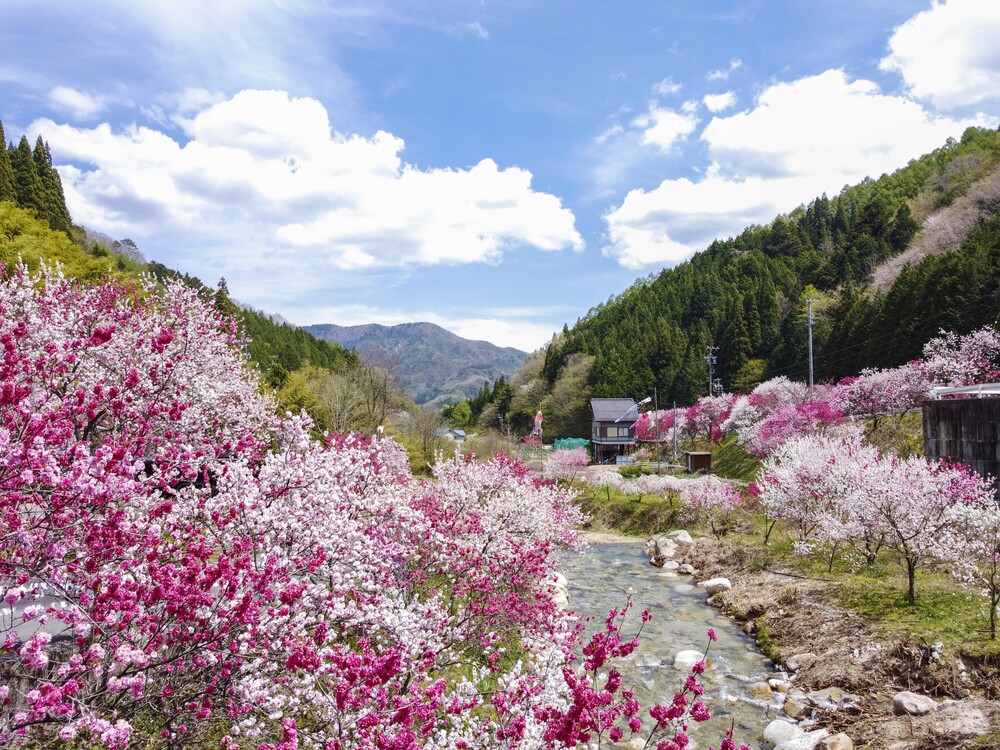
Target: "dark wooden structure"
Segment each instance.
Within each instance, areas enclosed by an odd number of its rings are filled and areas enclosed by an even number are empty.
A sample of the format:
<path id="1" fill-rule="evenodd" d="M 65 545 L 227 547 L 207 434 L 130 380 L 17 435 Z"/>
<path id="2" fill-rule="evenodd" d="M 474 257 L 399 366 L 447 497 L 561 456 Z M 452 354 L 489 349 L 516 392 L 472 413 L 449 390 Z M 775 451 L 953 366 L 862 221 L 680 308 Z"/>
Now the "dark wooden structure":
<path id="1" fill-rule="evenodd" d="M 1000 397 L 992 396 L 980 398 L 957 398 L 926 401 L 923 405 L 923 422 L 924 452 L 926 457 L 957 462 L 969 467 L 981 475 L 996 478 L 1000 475 Z"/>
<path id="2" fill-rule="evenodd" d="M 685 451 L 685 456 L 687 473 L 711 472 L 712 464 L 712 456 L 711 452 L 707 452 Z"/>
<path id="3" fill-rule="evenodd" d="M 630 454 L 636 444 L 634 424 L 639 416 L 638 406 L 632 398 L 592 398 L 590 404 L 592 415 L 592 433 L 591 440 L 594 462 L 599 463 L 613 463 L 617 456 Z"/>

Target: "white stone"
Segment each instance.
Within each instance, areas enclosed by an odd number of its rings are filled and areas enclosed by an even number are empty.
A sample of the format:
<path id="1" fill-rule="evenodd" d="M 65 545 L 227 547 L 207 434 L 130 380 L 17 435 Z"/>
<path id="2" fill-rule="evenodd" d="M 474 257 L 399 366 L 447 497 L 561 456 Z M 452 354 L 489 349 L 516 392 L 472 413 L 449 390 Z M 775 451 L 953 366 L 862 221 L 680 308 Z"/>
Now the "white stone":
<path id="1" fill-rule="evenodd" d="M 662 569 L 667 570 L 679 571 L 680 564 L 673 560 L 668 560 L 664 564 Z"/>
<path id="2" fill-rule="evenodd" d="M 690 671 L 693 666 L 697 663 L 704 660 L 705 657 L 703 653 L 696 650 L 686 650 L 678 652 L 675 656 L 673 664 L 674 668 L 683 671 Z"/>
<path id="3" fill-rule="evenodd" d="M 732 586 L 731 582 L 726 578 L 713 578 L 699 584 L 704 588 L 709 596 L 711 596 L 717 593 L 730 590 Z"/>
<path id="4" fill-rule="evenodd" d="M 937 709 L 937 703 L 930 697 L 918 694 L 908 691 L 903 691 L 894 695 L 893 700 L 893 709 L 896 714 L 902 714 L 904 713 L 917 716 L 921 716 L 929 713 Z"/>
<path id="5" fill-rule="evenodd" d="M 804 730 L 796 724 L 780 719 L 777 719 L 770 722 L 764 730 L 763 734 L 764 740 L 772 746 L 776 746 L 782 743 L 795 739 L 804 734 Z"/>
<path id="6" fill-rule="evenodd" d="M 816 654 L 809 652 L 798 654 L 792 656 L 787 659 L 787 665 L 790 670 L 795 671 L 811 666 L 816 660 Z"/>
<path id="7" fill-rule="evenodd" d="M 775 750 L 813 750 L 822 739 L 830 734 L 826 729 L 819 729 L 809 732 L 807 732 L 794 739 L 792 739 L 775 746 Z"/>
<path id="8" fill-rule="evenodd" d="M 693 575 L 695 571 L 694 567 L 689 564 L 685 563 L 679 565 L 678 570 L 679 573 L 687 575 Z"/>
<path id="9" fill-rule="evenodd" d="M 680 543 L 687 544 L 693 544 L 693 539 L 687 530 L 676 530 L 668 533 L 666 536 Z"/>

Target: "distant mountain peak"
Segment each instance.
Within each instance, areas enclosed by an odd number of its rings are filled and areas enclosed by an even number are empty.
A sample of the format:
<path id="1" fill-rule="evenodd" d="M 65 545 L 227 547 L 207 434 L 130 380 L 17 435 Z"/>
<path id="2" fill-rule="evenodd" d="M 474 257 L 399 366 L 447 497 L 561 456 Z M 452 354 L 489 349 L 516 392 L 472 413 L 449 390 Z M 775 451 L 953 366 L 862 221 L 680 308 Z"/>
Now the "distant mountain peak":
<path id="1" fill-rule="evenodd" d="M 476 396 L 485 381 L 494 381 L 500 377 L 510 378 L 527 358 L 527 353 L 511 347 L 499 347 L 489 342 L 466 339 L 433 323 L 421 321 L 388 326 L 376 323 L 352 326 L 325 324 L 305 326 L 305 330 L 320 339 L 337 343 L 346 348 L 353 348 L 363 355 L 366 351 L 374 352 L 389 363 L 399 380 L 400 386 L 419 404 L 445 405 Z"/>

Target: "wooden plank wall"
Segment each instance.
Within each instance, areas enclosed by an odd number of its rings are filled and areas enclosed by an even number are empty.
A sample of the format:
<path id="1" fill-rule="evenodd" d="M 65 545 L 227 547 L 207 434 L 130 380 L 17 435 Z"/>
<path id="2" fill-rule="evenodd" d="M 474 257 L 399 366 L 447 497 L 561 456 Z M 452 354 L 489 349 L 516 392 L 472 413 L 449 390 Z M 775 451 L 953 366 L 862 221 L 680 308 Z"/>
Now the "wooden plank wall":
<path id="1" fill-rule="evenodd" d="M 954 461 L 964 464 L 983 476 L 1000 477 L 1000 397 L 966 398 L 926 401 L 923 405 L 923 421 L 924 451 L 926 457 Z"/>

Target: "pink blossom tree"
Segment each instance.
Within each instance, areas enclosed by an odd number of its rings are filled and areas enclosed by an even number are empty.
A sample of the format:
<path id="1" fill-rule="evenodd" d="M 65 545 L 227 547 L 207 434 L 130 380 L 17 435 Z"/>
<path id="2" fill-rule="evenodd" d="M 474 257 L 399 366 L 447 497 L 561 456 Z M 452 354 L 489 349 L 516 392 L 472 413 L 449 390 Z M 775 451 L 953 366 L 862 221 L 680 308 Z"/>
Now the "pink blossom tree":
<path id="1" fill-rule="evenodd" d="M 1000 380 L 1000 333 L 992 326 L 986 326 L 963 336 L 944 331 L 924 346 L 922 367 L 926 375 L 934 384 L 942 386 L 960 386 Z"/>
<path id="2" fill-rule="evenodd" d="M 733 528 L 733 512 L 742 503 L 742 493 L 730 482 L 713 475 L 708 475 L 695 479 L 684 480 L 680 488 L 680 496 L 683 501 L 703 512 L 707 517 L 711 530 L 717 539 L 725 535 Z"/>
<path id="3" fill-rule="evenodd" d="M 579 471 L 589 465 L 590 459 L 588 451 L 584 448 L 576 448 L 567 450 L 556 450 L 546 461 L 543 468 L 543 476 L 549 479 L 572 482 Z"/>

